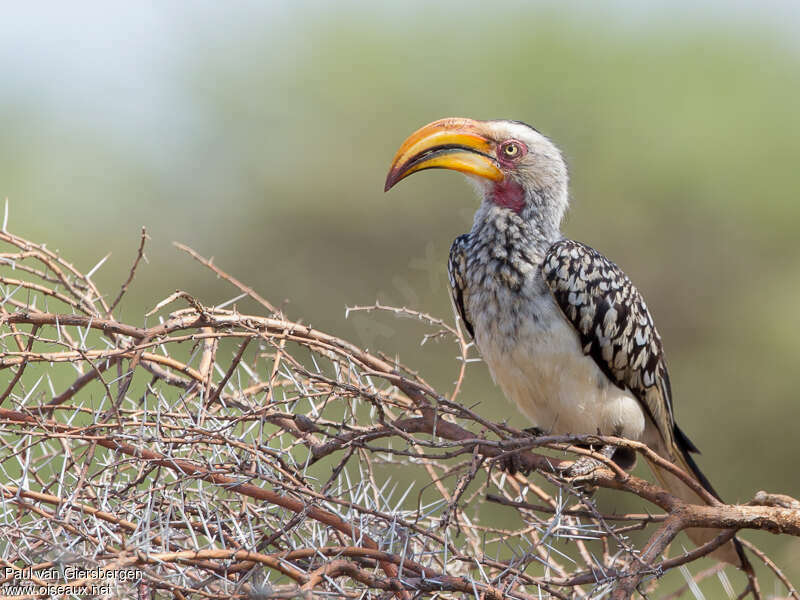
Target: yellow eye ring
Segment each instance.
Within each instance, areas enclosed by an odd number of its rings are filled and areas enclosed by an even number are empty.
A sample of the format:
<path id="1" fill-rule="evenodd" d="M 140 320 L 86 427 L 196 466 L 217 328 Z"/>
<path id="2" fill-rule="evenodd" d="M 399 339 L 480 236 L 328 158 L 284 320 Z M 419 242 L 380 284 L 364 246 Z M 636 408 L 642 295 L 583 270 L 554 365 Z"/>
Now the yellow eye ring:
<path id="1" fill-rule="evenodd" d="M 517 157 L 520 153 L 520 148 L 515 142 L 511 142 L 504 145 L 502 149 L 503 153 L 506 158 L 513 158 Z"/>

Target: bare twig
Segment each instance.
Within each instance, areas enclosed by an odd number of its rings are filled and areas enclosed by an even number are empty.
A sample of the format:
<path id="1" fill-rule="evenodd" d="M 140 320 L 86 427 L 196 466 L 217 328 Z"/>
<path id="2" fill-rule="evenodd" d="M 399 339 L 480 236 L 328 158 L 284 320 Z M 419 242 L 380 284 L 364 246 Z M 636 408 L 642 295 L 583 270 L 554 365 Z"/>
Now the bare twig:
<path id="1" fill-rule="evenodd" d="M 106 314 L 110 317 L 116 307 L 122 299 L 132 281 L 133 281 L 137 268 L 144 255 L 144 248 L 146 241 L 148 238 L 146 228 L 142 227 L 139 247 L 138 248 L 137 255 L 131 267 L 128 277 L 122 285 L 116 297 L 109 307 Z"/>
<path id="2" fill-rule="evenodd" d="M 48 568 L 76 563 L 85 568 L 132 568 L 141 577 L 132 582 L 109 582 L 96 574 L 61 577 L 72 585 L 109 583 L 108 598 L 149 597 L 161 592 L 175 598 L 397 598 L 585 599 L 609 596 L 622 600 L 639 590 L 647 595 L 662 574 L 692 566 L 744 528 L 800 537 L 800 512 L 795 498 L 760 491 L 748 505 L 726 505 L 705 493 L 690 475 L 637 442 L 606 436 L 531 436 L 460 404 L 472 347 L 457 325 L 407 307 L 359 306 L 348 310 L 385 311 L 435 328 L 424 340 L 449 336 L 458 346 L 454 391 L 446 396 L 401 362 L 285 317 L 270 302 L 187 246 L 175 246 L 255 300 L 268 314 L 245 314 L 206 303 L 185 290 L 168 294 L 150 314 L 176 308 L 149 326 L 134 325 L 114 315 L 142 264 L 147 236 L 143 229 L 136 258 L 110 306 L 89 277 L 43 245 L 0 231 L 0 242 L 12 247 L 0 257 L 0 372 L 9 373 L 0 406 L 0 518 L 5 586 L 24 576 L 37 585 L 51 584 Z M 586 447 L 607 444 L 628 447 L 687 483 L 707 504 L 690 505 L 647 480 L 635 477 Z M 639 514 L 604 511 L 560 475 L 566 461 L 587 455 L 603 463 L 584 482 L 639 498 L 649 507 Z M 668 558 L 667 547 L 680 531 L 692 527 L 718 528 L 721 533 L 708 544 Z M 796 600 L 800 598 L 786 575 L 761 550 L 746 544 Z M 514 515 L 515 525 L 500 526 L 492 506 Z M 497 470 L 511 458 L 528 476 Z M 645 528 L 649 540 L 641 548 L 628 534 Z M 759 582 L 752 578 L 742 593 L 758 594 Z M 717 572 L 716 568 L 696 574 L 693 586 Z M 14 276 L 1 270 L 14 264 Z"/>

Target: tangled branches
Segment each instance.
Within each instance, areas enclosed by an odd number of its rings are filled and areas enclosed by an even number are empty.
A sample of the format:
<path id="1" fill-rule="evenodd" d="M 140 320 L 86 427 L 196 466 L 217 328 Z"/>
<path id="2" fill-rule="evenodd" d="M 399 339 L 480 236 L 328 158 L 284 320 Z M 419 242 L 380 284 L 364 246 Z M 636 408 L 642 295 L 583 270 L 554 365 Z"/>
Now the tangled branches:
<path id="1" fill-rule="evenodd" d="M 264 298 L 190 249 L 178 247 L 236 287 L 260 306 L 265 315 L 242 315 L 232 303 L 210 307 L 183 291 L 168 296 L 136 326 L 116 319 L 115 312 L 144 256 L 145 232 L 129 275 L 110 305 L 87 274 L 44 247 L 3 231 L 0 238 L 8 250 L 0 254 L 0 372 L 9 374 L 0 392 L 0 561 L 4 594 L 30 598 L 87 593 L 105 597 L 244 598 L 470 598 L 500 599 L 625 597 L 655 589 L 662 574 L 700 559 L 744 527 L 800 536 L 800 511 L 793 498 L 761 493 L 748 505 L 690 506 L 645 480 L 626 473 L 585 445 L 612 442 L 664 463 L 642 444 L 613 438 L 530 435 L 477 414 L 457 401 L 471 348 L 458 329 L 428 315 L 376 305 L 352 310 L 389 310 L 418 318 L 458 344 L 462 364 L 454 391 L 445 396 L 401 364 L 287 318 Z M 590 487 L 612 488 L 640 498 L 649 507 L 640 513 L 602 513 L 586 490 Z M 669 544 L 682 529 L 699 526 L 720 528 L 720 536 L 701 548 L 667 557 Z M 590 455 L 606 463 L 577 487 L 559 476 L 557 466 L 576 455 Z M 796 599 L 800 597 L 772 560 L 750 547 Z M 509 475 L 500 468 L 512 455 L 531 475 Z M 687 590 L 721 569 L 715 565 L 688 578 Z M 744 589 L 759 598 L 758 580 L 751 577 Z M 663 464 L 692 485 L 692 479 L 674 466 Z M 53 584 L 67 586 L 54 594 Z"/>

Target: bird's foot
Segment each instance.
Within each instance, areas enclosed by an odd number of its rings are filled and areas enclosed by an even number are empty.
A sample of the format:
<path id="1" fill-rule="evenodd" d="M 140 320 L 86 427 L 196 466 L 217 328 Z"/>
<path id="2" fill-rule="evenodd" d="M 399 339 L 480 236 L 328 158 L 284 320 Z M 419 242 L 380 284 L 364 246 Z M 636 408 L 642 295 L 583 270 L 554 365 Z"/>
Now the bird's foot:
<path id="1" fill-rule="evenodd" d="M 571 463 L 559 468 L 562 476 L 569 480 L 570 485 L 578 492 L 581 497 L 588 498 L 593 497 L 596 492 L 598 487 L 590 482 L 590 475 L 598 468 L 603 466 L 602 462 L 591 457 L 583 456 Z"/>
<path id="2" fill-rule="evenodd" d="M 603 462 L 588 456 L 583 456 L 561 469 L 563 475 L 570 479 L 585 477 L 597 469 L 604 466 Z M 602 446 L 598 453 L 610 460 L 614 457 L 617 447 L 610 444 Z"/>
<path id="3" fill-rule="evenodd" d="M 504 471 L 512 476 L 522 472 L 522 458 L 520 458 L 519 452 L 509 452 L 499 457 L 497 463 L 502 471 Z"/>
<path id="4" fill-rule="evenodd" d="M 534 426 L 523 429 L 523 432 L 533 437 L 539 437 L 547 434 L 546 430 Z"/>
<path id="5" fill-rule="evenodd" d="M 524 473 L 528 471 L 525 467 L 524 462 L 519 452 L 520 451 L 511 451 L 501 455 L 498 459 L 498 464 L 501 470 L 505 471 L 513 476 L 517 473 Z"/>
<path id="6" fill-rule="evenodd" d="M 573 479 L 586 476 L 590 474 L 598 468 L 603 466 L 603 462 L 590 457 L 584 456 L 567 465 L 565 465 L 561 471 L 563 476 L 569 479 Z"/>
<path id="7" fill-rule="evenodd" d="M 498 458 L 498 463 L 501 469 L 507 472 L 511 475 L 518 473 L 528 473 L 530 469 L 526 468 L 524 461 L 519 451 L 512 451 L 503 455 Z M 522 432 L 531 437 L 537 437 L 548 434 L 545 430 L 534 426 L 523 429 Z"/>

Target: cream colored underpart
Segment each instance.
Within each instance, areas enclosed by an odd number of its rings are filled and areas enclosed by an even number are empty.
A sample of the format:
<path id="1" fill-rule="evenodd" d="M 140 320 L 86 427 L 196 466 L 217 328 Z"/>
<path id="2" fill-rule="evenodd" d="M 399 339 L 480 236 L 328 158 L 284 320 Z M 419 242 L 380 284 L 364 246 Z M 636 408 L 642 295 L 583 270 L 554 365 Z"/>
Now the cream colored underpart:
<path id="1" fill-rule="evenodd" d="M 517 322 L 513 344 L 508 344 L 507 331 L 501 331 L 494 319 L 475 318 L 476 343 L 494 379 L 507 397 L 514 402 L 536 427 L 553 434 L 592 434 L 617 435 L 635 440 L 644 440 L 646 418 L 642 406 L 632 394 L 614 385 L 600 369 L 591 357 L 583 354 L 577 334 L 558 308 L 548 293 L 535 298 L 528 297 L 527 309 L 537 314 L 538 320 L 524 317 Z"/>

